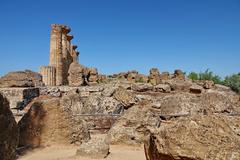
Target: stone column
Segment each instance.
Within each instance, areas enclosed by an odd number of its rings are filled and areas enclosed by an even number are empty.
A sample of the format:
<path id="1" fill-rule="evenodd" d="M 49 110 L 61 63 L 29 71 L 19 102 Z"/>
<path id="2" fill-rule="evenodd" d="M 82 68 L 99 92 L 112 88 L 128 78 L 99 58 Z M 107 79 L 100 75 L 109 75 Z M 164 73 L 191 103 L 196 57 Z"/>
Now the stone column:
<path id="1" fill-rule="evenodd" d="M 73 61 L 75 62 L 79 62 L 79 59 L 78 59 L 80 52 L 76 51 L 75 54 L 74 56 L 73 54 Z"/>
<path id="2" fill-rule="evenodd" d="M 71 35 L 67 35 L 67 41 L 68 39 L 67 43 L 68 53 L 69 58 L 68 56 L 68 61 L 69 67 L 72 62 L 73 62 L 71 54 L 72 52 L 72 48 L 71 41 L 73 38 L 73 36 Z"/>
<path id="3" fill-rule="evenodd" d="M 48 65 L 55 67 L 56 69 L 56 85 L 62 85 L 63 83 L 63 66 L 62 43 L 62 25 L 53 24 L 52 27 L 50 43 L 50 64 Z"/>
<path id="4" fill-rule="evenodd" d="M 78 62 L 78 58 L 79 52 L 76 51 L 77 46 L 76 45 L 72 45 L 72 50 L 71 54 L 73 62 Z"/>
<path id="5" fill-rule="evenodd" d="M 63 85 L 67 85 L 68 83 L 67 77 L 68 77 L 69 62 L 68 61 L 69 57 L 68 46 L 68 40 L 67 35 L 70 31 L 70 28 L 66 27 L 63 27 L 62 32 L 62 58 L 63 60 L 62 65 L 63 63 L 62 70 L 63 73 L 62 77 L 63 75 L 62 81 L 63 79 Z"/>
<path id="6" fill-rule="evenodd" d="M 42 79 L 45 85 L 48 86 L 55 86 L 56 84 L 56 71 L 55 67 L 51 66 L 44 66 L 40 67 L 40 74 L 42 75 Z"/>

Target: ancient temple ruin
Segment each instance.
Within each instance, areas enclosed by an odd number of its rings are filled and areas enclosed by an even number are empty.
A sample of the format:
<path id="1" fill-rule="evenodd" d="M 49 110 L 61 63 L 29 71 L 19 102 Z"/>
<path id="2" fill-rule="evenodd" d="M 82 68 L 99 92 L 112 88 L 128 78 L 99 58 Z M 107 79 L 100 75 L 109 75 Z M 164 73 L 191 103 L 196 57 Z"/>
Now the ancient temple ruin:
<path id="1" fill-rule="evenodd" d="M 76 51 L 77 46 L 71 44 L 71 40 L 73 39 L 73 36 L 68 33 L 72 30 L 67 26 L 58 24 L 54 24 L 50 27 L 52 28 L 51 32 L 50 45 L 50 57 L 49 66 L 44 66 L 40 67 L 40 74 L 41 72 L 43 78 L 43 82 L 48 86 L 53 86 L 68 85 L 68 78 L 67 80 L 69 67 L 72 62 L 78 62 L 79 51 Z"/>

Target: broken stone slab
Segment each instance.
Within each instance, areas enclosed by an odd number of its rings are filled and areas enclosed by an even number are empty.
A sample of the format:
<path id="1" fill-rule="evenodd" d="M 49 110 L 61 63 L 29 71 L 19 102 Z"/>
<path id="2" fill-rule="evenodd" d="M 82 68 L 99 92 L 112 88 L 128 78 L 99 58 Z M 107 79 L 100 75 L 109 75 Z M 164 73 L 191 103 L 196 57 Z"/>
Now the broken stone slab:
<path id="1" fill-rule="evenodd" d="M 199 94 L 201 94 L 203 91 L 203 87 L 195 84 L 191 86 L 190 89 L 190 93 Z"/>
<path id="2" fill-rule="evenodd" d="M 152 91 L 153 89 L 153 85 L 148 83 L 136 83 L 131 85 L 131 89 L 134 91 L 141 92 Z"/>
<path id="3" fill-rule="evenodd" d="M 214 87 L 214 82 L 213 81 L 205 80 L 203 83 L 203 88 L 208 89 L 210 89 Z"/>
<path id="4" fill-rule="evenodd" d="M 235 128 L 239 122 L 239 117 L 234 118 L 226 116 L 205 115 L 197 115 L 192 117 L 190 116 L 174 119 L 170 121 L 162 121 L 160 127 L 155 129 L 149 130 L 149 137 L 146 141 L 144 146 L 145 150 L 146 160 L 160 160 L 162 159 L 167 160 L 225 160 L 238 160 L 240 156 L 239 144 L 240 140 L 239 135 L 239 130 Z"/>
<path id="5" fill-rule="evenodd" d="M 57 97 L 39 97 L 34 100 L 30 107 L 28 111 L 19 122 L 18 126 L 20 130 L 20 137 L 19 146 L 33 146 L 31 147 L 49 146 L 55 144 L 67 145 L 72 144 L 80 144 L 84 141 L 89 140 L 90 136 L 89 134 L 88 127 L 84 121 L 78 120 L 73 118 L 73 108 L 71 108 L 62 104 L 62 100 L 66 101 L 65 99 Z"/>
<path id="6" fill-rule="evenodd" d="M 79 149 L 77 150 L 76 155 L 77 157 L 80 156 L 92 158 L 96 159 L 105 158 L 108 156 L 110 147 L 109 148 L 109 143 L 105 137 L 101 137 L 102 136 L 98 137 L 94 137 L 87 142 L 80 145 Z"/>
<path id="7" fill-rule="evenodd" d="M 120 87 L 117 89 L 116 90 L 113 96 L 114 96 L 114 98 L 118 101 L 126 108 L 128 108 L 137 103 L 138 100 L 137 99 L 135 95 L 129 91 L 128 91 L 124 88 L 122 87 Z"/>
<path id="8" fill-rule="evenodd" d="M 167 93 L 171 92 L 171 88 L 170 85 L 166 84 L 159 84 L 155 86 L 154 89 L 156 92 L 162 92 Z"/>

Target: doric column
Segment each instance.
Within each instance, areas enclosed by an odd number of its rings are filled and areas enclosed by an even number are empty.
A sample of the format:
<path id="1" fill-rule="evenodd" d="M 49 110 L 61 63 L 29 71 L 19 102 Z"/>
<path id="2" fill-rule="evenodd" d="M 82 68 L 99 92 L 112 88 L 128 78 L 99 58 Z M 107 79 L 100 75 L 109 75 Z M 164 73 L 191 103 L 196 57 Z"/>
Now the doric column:
<path id="1" fill-rule="evenodd" d="M 70 65 L 73 61 L 71 54 L 72 52 L 72 48 L 71 41 L 73 38 L 73 36 L 71 35 L 67 35 L 67 39 L 68 41 L 67 45 L 68 51 L 68 63 L 69 67 Z"/>
<path id="2" fill-rule="evenodd" d="M 40 74 L 42 75 L 42 79 L 45 85 L 48 86 L 55 86 L 56 84 L 56 71 L 55 67 L 51 66 L 44 66 L 40 67 Z"/>
<path id="3" fill-rule="evenodd" d="M 68 40 L 67 35 L 70 31 L 70 28 L 68 27 L 63 27 L 62 30 L 62 58 L 63 60 L 62 65 L 63 63 L 62 68 L 62 74 L 63 78 L 62 76 L 63 83 L 64 85 L 68 84 L 68 80 L 67 80 L 69 65 L 68 59 L 70 55 L 69 56 L 68 47 Z"/>
<path id="4" fill-rule="evenodd" d="M 72 45 L 72 50 L 71 54 L 73 62 L 78 62 L 78 58 L 79 52 L 76 51 L 77 46 L 76 45 Z"/>
<path id="5" fill-rule="evenodd" d="M 79 63 L 79 58 L 80 52 L 77 52 L 77 56 L 76 54 L 77 57 L 76 58 Z"/>
<path id="6" fill-rule="evenodd" d="M 71 54 L 71 40 L 74 38 L 73 35 L 69 35 L 68 33 L 67 38 L 68 41 L 67 42 L 67 47 L 70 54 Z"/>
<path id="7" fill-rule="evenodd" d="M 62 25 L 53 24 L 52 27 L 50 43 L 50 64 L 48 65 L 55 67 L 56 69 L 56 85 L 62 85 L 63 83 L 63 78 L 62 80 L 63 75 L 63 71 L 62 69 L 63 65 L 62 50 Z"/>

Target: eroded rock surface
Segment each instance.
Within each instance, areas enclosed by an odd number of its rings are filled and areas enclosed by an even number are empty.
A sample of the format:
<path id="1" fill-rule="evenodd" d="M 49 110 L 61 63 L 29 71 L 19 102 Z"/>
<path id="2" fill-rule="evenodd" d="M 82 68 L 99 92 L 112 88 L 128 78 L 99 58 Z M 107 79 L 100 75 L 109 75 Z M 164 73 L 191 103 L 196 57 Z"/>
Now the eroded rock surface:
<path id="1" fill-rule="evenodd" d="M 18 124 L 20 129 L 20 137 L 21 137 L 19 145 L 22 146 L 29 146 L 29 145 L 34 147 L 51 145 L 52 144 L 70 144 L 74 143 L 79 144 L 85 140 L 89 140 L 89 133 L 87 127 L 84 122 L 80 121 L 76 121 L 72 115 L 72 109 L 59 104 L 61 103 L 59 98 L 50 98 L 44 97 L 38 99 L 34 102 L 29 110 L 23 117 Z"/>
<path id="2" fill-rule="evenodd" d="M 146 126 L 150 126 L 154 127 L 157 126 L 159 119 L 154 113 L 149 110 L 149 106 L 142 104 L 141 105 L 137 105 L 130 108 L 123 114 L 113 126 L 110 130 L 108 134 L 111 144 L 120 144 L 137 145 L 142 144 L 145 136 L 146 130 Z"/>
<path id="3" fill-rule="evenodd" d="M 115 99 L 119 101 L 125 108 L 128 108 L 135 104 L 136 104 L 137 100 L 137 99 L 134 94 L 128 91 L 124 88 L 122 87 L 118 87 L 120 88 L 116 89 L 114 95 L 113 95 Z"/>
<path id="4" fill-rule="evenodd" d="M 9 103 L 5 97 L 0 94 L 0 159 L 3 160 L 14 160 L 16 157 L 16 148 L 18 144 L 19 134 L 17 124 L 15 120 L 11 111 L 10 110 Z"/>
<path id="5" fill-rule="evenodd" d="M 84 84 L 84 66 L 83 66 L 76 62 L 75 62 L 71 63 L 71 64 L 68 71 L 69 76 L 68 77 L 69 85 L 72 86 L 80 86 Z"/>
<path id="6" fill-rule="evenodd" d="M 226 159 L 238 160 L 240 156 L 240 149 L 239 140 L 240 142 L 239 130 L 237 127 L 239 123 L 239 117 L 218 116 L 214 115 L 198 115 L 191 117 L 181 117 L 181 118 L 169 121 L 162 121 L 160 126 L 161 127 L 152 131 L 148 139 L 145 144 L 145 151 L 147 160 L 157 160 L 161 159 L 166 160 L 219 160 Z"/>

